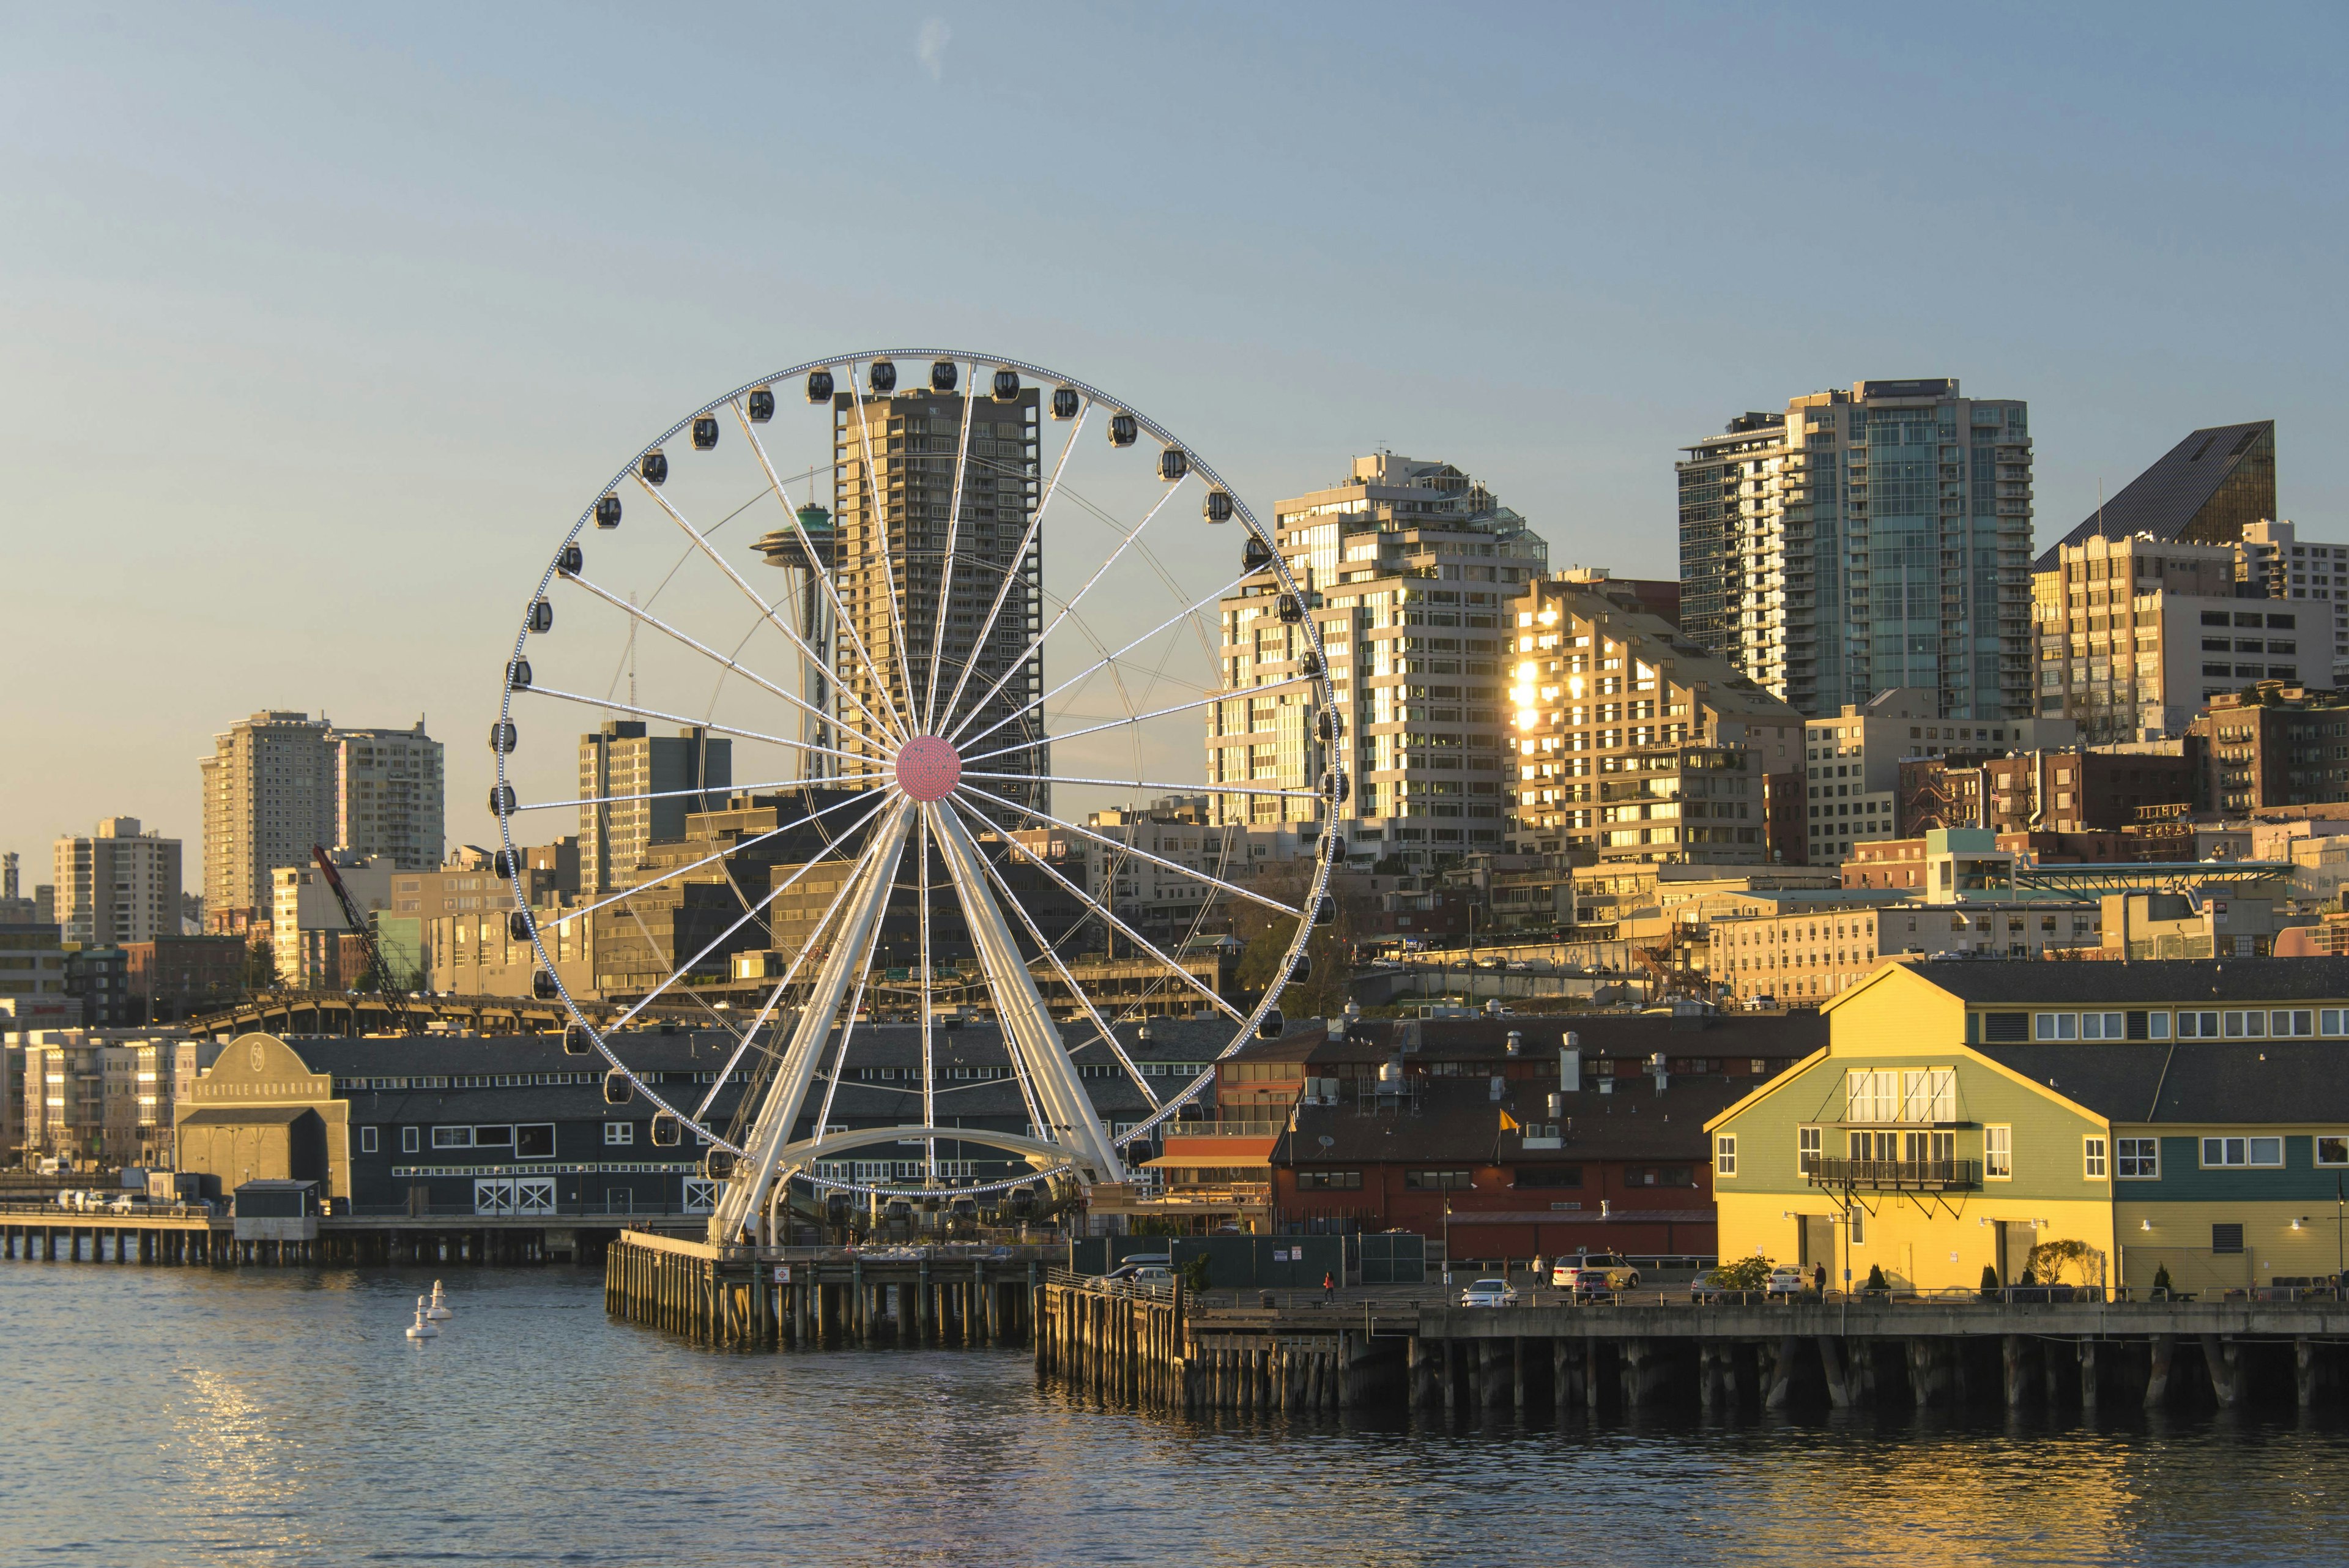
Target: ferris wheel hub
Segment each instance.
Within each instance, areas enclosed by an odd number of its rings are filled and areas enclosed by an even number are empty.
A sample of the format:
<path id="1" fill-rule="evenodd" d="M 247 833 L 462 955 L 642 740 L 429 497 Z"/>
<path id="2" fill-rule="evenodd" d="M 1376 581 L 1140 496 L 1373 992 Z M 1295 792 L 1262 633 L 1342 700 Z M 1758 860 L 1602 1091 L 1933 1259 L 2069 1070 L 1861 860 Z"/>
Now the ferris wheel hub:
<path id="1" fill-rule="evenodd" d="M 943 737 L 924 734 L 906 742 L 898 752 L 895 765 L 896 782 L 905 796 L 926 805 L 944 798 L 953 791 L 961 778 L 962 760 L 956 747 Z"/>

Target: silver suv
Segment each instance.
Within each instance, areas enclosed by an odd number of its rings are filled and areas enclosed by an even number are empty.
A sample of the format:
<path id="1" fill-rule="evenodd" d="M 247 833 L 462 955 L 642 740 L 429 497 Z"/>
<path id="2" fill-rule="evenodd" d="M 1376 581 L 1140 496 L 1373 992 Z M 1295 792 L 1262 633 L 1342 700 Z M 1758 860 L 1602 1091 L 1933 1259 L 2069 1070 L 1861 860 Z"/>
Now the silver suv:
<path id="1" fill-rule="evenodd" d="M 1617 1254 L 1588 1253 L 1558 1259 L 1552 1270 L 1553 1286 L 1582 1294 L 1638 1289 L 1640 1275 L 1628 1259 Z"/>

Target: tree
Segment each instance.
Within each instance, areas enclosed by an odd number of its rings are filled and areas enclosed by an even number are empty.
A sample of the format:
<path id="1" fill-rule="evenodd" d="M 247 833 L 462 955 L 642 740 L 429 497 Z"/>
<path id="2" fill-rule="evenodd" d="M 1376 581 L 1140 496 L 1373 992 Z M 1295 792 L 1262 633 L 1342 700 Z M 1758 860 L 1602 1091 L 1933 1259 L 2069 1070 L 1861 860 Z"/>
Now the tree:
<path id="1" fill-rule="evenodd" d="M 1863 1289 L 1871 1292 L 1889 1292 L 1889 1286 L 1882 1272 L 1880 1265 L 1872 1265 Z"/>
<path id="2" fill-rule="evenodd" d="M 2048 1282 L 2060 1282 L 2064 1269 L 2076 1266 L 2082 1283 L 2095 1282 L 2092 1275 L 2100 1275 L 2103 1254 L 2085 1241 L 2066 1239 L 2040 1243 L 2033 1248 L 2029 1256 L 2029 1266 Z"/>
<path id="3" fill-rule="evenodd" d="M 1333 1016 L 1341 1012 L 1348 999 L 1351 972 L 1350 955 L 1356 927 L 1354 899 L 1334 895 L 1337 917 L 1331 923 L 1315 929 L 1306 944 L 1311 970 L 1306 980 L 1292 981 L 1283 992 L 1279 1005 L 1287 1017 Z M 1258 992 L 1276 981 L 1297 929 L 1296 917 L 1278 915 L 1248 900 L 1233 899 L 1233 933 L 1244 942 L 1237 974 L 1238 985 Z M 1300 860 L 1264 867 L 1248 878 L 1250 886 L 1266 896 L 1294 907 L 1302 906 L 1310 888 L 1311 863 Z"/>
<path id="4" fill-rule="evenodd" d="M 1979 1288 L 1981 1295 L 1985 1298 L 1994 1297 L 2001 1287 L 1995 1267 L 1986 1262 L 1982 1270 Z"/>
<path id="5" fill-rule="evenodd" d="M 2159 1265 L 2152 1282 L 2152 1288 L 2157 1291 L 2167 1293 L 2174 1289 L 2171 1277 L 2165 1262 Z"/>
<path id="6" fill-rule="evenodd" d="M 1760 1291 L 1766 1287 L 1773 1265 L 1766 1257 L 1757 1253 L 1721 1263 L 1713 1272 L 1713 1282 L 1725 1291 Z"/>

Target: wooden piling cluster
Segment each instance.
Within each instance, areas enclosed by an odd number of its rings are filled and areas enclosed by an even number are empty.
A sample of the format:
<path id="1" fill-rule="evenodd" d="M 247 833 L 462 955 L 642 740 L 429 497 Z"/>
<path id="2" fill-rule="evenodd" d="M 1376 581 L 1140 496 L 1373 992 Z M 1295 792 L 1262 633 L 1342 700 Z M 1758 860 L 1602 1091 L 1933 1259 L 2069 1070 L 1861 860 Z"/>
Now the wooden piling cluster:
<path id="1" fill-rule="evenodd" d="M 605 1307 L 608 1314 L 711 1345 L 744 1348 L 1020 1345 L 1030 1339 L 1030 1297 L 1040 1266 L 1032 1257 L 866 1257 L 726 1248 L 642 1231 L 627 1231 L 605 1251 Z"/>
<path id="2" fill-rule="evenodd" d="M 1127 1401 L 1167 1410 L 1302 1411 L 1350 1409 L 1366 1390 L 1365 1331 L 1327 1312 L 1310 1324 L 1282 1321 L 1278 1314 L 1222 1312 L 1205 1324 L 1190 1311 L 1181 1284 L 1155 1289 L 1106 1282 L 1053 1269 L 1036 1293 L 1035 1364 L 1039 1375 L 1088 1397 Z"/>
<path id="3" fill-rule="evenodd" d="M 60 1213 L 57 1218 L 11 1218 L 0 1223 L 0 1255 L 14 1261 L 130 1262 L 192 1266 L 229 1261 L 217 1255 L 232 1245 L 227 1231 L 216 1233 L 206 1219 L 161 1218 L 128 1221 L 93 1216 L 83 1218 Z"/>

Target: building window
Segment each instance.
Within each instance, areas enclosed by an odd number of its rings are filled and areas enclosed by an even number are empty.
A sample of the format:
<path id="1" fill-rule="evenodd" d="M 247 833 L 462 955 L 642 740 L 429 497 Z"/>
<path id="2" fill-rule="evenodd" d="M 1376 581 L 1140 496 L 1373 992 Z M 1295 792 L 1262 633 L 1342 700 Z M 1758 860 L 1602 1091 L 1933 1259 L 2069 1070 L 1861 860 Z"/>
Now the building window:
<path id="1" fill-rule="evenodd" d="M 2240 1254 L 2243 1251 L 2243 1226 L 2240 1223 L 2214 1223 L 2211 1228 L 2211 1250 L 2213 1253 Z"/>
<path id="2" fill-rule="evenodd" d="M 462 1148 L 474 1147 L 474 1127 L 436 1127 L 431 1129 L 431 1142 L 434 1149 Z"/>
<path id="3" fill-rule="evenodd" d="M 359 1128 L 359 1152 L 371 1154 L 378 1151 L 378 1129 L 370 1125 Z"/>
<path id="4" fill-rule="evenodd" d="M 2273 1037 L 2312 1036 L 2315 1032 L 2315 1013 L 2309 1010 L 2274 1010 L 2269 1015 L 2269 1034 Z"/>
<path id="5" fill-rule="evenodd" d="M 2042 1012 L 2034 1015 L 2034 1038 L 2040 1041 L 2054 1041 L 2071 1040 L 2078 1037 L 2078 1018 L 2076 1014 Z"/>
<path id="6" fill-rule="evenodd" d="M 520 1124 L 514 1127 L 514 1150 L 516 1158 L 525 1159 L 554 1158 L 555 1124 Z"/>
<path id="7" fill-rule="evenodd" d="M 2084 1139 L 2084 1179 L 2104 1179 L 2107 1175 L 2107 1140 L 2102 1137 L 2088 1137 Z"/>
<path id="8" fill-rule="evenodd" d="M 2265 1036 L 2267 1021 L 2265 1012 L 2261 1011 L 2231 1012 L 2223 1013 L 2223 1035 L 2230 1038 L 2259 1038 Z"/>
<path id="9" fill-rule="evenodd" d="M 2213 1012 L 2180 1012 L 2176 1014 L 2178 1038 L 2217 1038 L 2220 1033 L 2220 1013 Z"/>
<path id="10" fill-rule="evenodd" d="M 2126 1015 L 2121 1012 L 2086 1012 L 2080 1016 L 2079 1038 L 2092 1040 L 2118 1040 L 2126 1037 Z"/>
<path id="11" fill-rule="evenodd" d="M 1464 1169 L 1454 1170 L 1406 1170 L 1404 1184 L 1407 1189 L 1423 1190 L 1442 1190 L 1466 1189 L 1472 1187 L 1471 1173 Z"/>
<path id="12" fill-rule="evenodd" d="M 1866 1242 L 1866 1210 L 1855 1205 L 1847 1210 L 1847 1238 L 1850 1244 L 1857 1247 Z"/>
<path id="13" fill-rule="evenodd" d="M 412 1126 L 401 1127 L 401 1148 L 404 1153 L 417 1153 L 419 1149 L 419 1129 Z"/>
<path id="14" fill-rule="evenodd" d="M 2116 1140 L 2116 1174 L 2119 1178 L 2134 1179 L 2154 1179 L 2159 1177 L 2158 1138 L 2151 1137 L 2123 1137 Z"/>
<path id="15" fill-rule="evenodd" d="M 1580 1189 L 1583 1181 L 1582 1167 L 1578 1166 L 1519 1167 L 1516 1172 L 1515 1185 L 1521 1189 Z"/>
<path id="16" fill-rule="evenodd" d="M 2319 1033 L 2328 1036 L 2336 1036 L 2349 1033 L 2349 1009 L 2322 1009 L 2319 1013 Z"/>
<path id="17" fill-rule="evenodd" d="M 1798 1173 L 1807 1175 L 1817 1170 L 1823 1151 L 1823 1128 L 1815 1126 L 1798 1127 Z"/>
<path id="18" fill-rule="evenodd" d="M 2314 1163 L 2319 1166 L 2349 1166 L 2349 1135 L 2320 1135 L 2314 1138 Z"/>
<path id="19" fill-rule="evenodd" d="M 1361 1186 L 1361 1173 L 1358 1170 L 1299 1170 L 1297 1174 L 1297 1187 L 1301 1191 L 1328 1190 L 1359 1190 Z"/>
<path id="20" fill-rule="evenodd" d="M 2005 1179 L 2012 1178 L 2012 1127 L 2007 1125 L 1991 1125 L 1984 1127 L 1984 1174 L 1986 1179 Z"/>
<path id="21" fill-rule="evenodd" d="M 1733 1178 L 1736 1174 L 1736 1137 L 1733 1135 L 1721 1135 L 1716 1140 L 1715 1170 L 1718 1177 Z"/>
<path id="22" fill-rule="evenodd" d="M 607 1146 L 629 1146 L 635 1143 L 635 1123 L 627 1121 L 606 1121 L 603 1128 L 603 1141 Z"/>
<path id="23" fill-rule="evenodd" d="M 2282 1165 L 2282 1139 L 2279 1137 L 2214 1137 L 2200 1139 L 2201 1165 L 2206 1168 L 2277 1168 Z"/>

